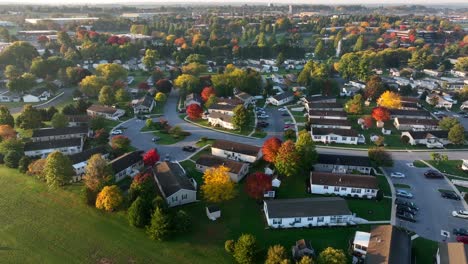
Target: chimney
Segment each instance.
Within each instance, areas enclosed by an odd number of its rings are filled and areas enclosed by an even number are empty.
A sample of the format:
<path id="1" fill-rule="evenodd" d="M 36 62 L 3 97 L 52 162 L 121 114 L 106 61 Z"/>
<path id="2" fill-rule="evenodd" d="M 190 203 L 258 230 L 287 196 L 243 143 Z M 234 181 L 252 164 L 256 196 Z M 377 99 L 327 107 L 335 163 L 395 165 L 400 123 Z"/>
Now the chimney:
<path id="1" fill-rule="evenodd" d="M 341 176 L 339 179 L 339 182 L 343 181 L 342 180 Z"/>

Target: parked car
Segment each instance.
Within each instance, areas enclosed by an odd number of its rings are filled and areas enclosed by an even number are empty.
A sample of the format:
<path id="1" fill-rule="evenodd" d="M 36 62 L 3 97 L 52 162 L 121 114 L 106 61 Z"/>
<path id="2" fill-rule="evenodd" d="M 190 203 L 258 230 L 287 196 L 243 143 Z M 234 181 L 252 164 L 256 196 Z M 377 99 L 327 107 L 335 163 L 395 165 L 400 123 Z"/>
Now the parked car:
<path id="1" fill-rule="evenodd" d="M 191 152 L 195 152 L 196 150 L 196 148 L 192 146 L 185 146 L 181 149 L 184 151 Z"/>
<path id="2" fill-rule="evenodd" d="M 286 112 L 281 114 L 283 115 L 281 116 L 288 116 L 290 115 Z"/>
<path id="3" fill-rule="evenodd" d="M 461 200 L 461 198 L 453 191 L 442 191 L 441 193 L 441 197 L 448 199 L 457 200 Z"/>
<path id="4" fill-rule="evenodd" d="M 418 212 L 410 207 L 402 205 L 396 205 L 396 210 L 401 212 L 406 212 L 411 214 L 414 215 Z"/>
<path id="5" fill-rule="evenodd" d="M 156 137 L 158 136 L 152 138 L 153 143 L 154 142 L 156 142 L 160 140 L 160 137 Z"/>
<path id="6" fill-rule="evenodd" d="M 464 244 L 468 244 L 468 236 L 457 236 L 456 239 L 457 242 L 460 242 Z"/>
<path id="7" fill-rule="evenodd" d="M 287 111 L 287 109 L 283 108 L 278 108 L 278 111 L 284 112 L 282 111 Z"/>
<path id="8" fill-rule="evenodd" d="M 256 124 L 262 127 L 266 127 L 269 126 L 269 123 L 264 121 L 260 121 Z"/>
<path id="9" fill-rule="evenodd" d="M 257 111 L 261 111 L 259 110 L 264 111 L 264 108 L 260 107 L 255 107 L 256 112 Z"/>
<path id="10" fill-rule="evenodd" d="M 396 195 L 400 197 L 409 198 L 409 199 L 413 198 L 413 194 L 405 190 L 399 189 L 396 190 Z"/>
<path id="11" fill-rule="evenodd" d="M 443 174 L 436 170 L 429 170 L 425 172 L 424 175 L 427 178 L 444 178 Z"/>
<path id="12" fill-rule="evenodd" d="M 452 211 L 452 216 L 461 218 L 468 219 L 468 211 L 460 210 L 458 211 Z"/>
<path id="13" fill-rule="evenodd" d="M 404 174 L 400 172 L 392 172 L 390 176 L 396 178 L 404 178 L 406 177 L 405 174 Z"/>
<path id="14" fill-rule="evenodd" d="M 396 216 L 397 218 L 411 222 L 416 222 L 416 221 L 415 217 L 411 214 L 406 212 L 398 211 L 397 210 Z"/>
<path id="15" fill-rule="evenodd" d="M 395 198 L 395 204 L 400 205 L 402 205 L 413 208 L 415 210 L 419 210 L 419 209 L 416 205 L 415 203 L 407 201 L 402 200 L 397 198 L 396 200 Z"/>
<path id="16" fill-rule="evenodd" d="M 257 117 L 261 119 L 265 119 L 269 118 L 269 115 L 263 114 Z"/>
<path id="17" fill-rule="evenodd" d="M 164 160 L 165 161 L 170 161 L 171 159 L 169 155 L 170 154 L 166 154 Z"/>
<path id="18" fill-rule="evenodd" d="M 111 135 L 119 135 L 123 133 L 122 130 L 119 129 L 111 131 Z"/>
<path id="19" fill-rule="evenodd" d="M 455 235 L 468 236 L 468 230 L 464 228 L 454 228 L 452 233 L 454 234 L 452 235 Z"/>
<path id="20" fill-rule="evenodd" d="M 185 113 L 186 111 L 186 109 L 181 109 L 177 112 L 180 113 Z"/>
<path id="21" fill-rule="evenodd" d="M 464 114 L 463 116 L 464 118 L 468 118 L 468 114 Z"/>
<path id="22" fill-rule="evenodd" d="M 284 128 L 287 129 L 293 126 L 291 125 L 284 125 Z"/>

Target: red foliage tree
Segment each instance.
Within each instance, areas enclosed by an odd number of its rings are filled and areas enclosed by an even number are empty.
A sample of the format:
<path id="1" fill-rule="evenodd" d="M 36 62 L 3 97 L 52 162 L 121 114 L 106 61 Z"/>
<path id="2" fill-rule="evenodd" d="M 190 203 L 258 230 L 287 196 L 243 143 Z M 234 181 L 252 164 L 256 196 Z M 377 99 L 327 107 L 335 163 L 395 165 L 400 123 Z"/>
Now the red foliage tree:
<path id="1" fill-rule="evenodd" d="M 185 39 L 182 37 L 175 39 L 174 44 L 174 45 L 179 46 L 181 46 L 186 43 Z"/>
<path id="2" fill-rule="evenodd" d="M 202 107 L 200 105 L 196 104 L 191 104 L 187 107 L 186 112 L 190 119 L 197 119 L 201 118 L 203 111 Z"/>
<path id="3" fill-rule="evenodd" d="M 271 163 L 274 162 L 279 149 L 281 147 L 282 141 L 276 137 L 271 137 L 265 141 L 262 147 L 263 159 L 266 161 Z"/>
<path id="4" fill-rule="evenodd" d="M 372 116 L 375 120 L 385 122 L 383 121 L 388 121 L 390 118 L 390 113 L 388 109 L 384 107 L 375 107 L 372 111 Z"/>
<path id="5" fill-rule="evenodd" d="M 49 40 L 47 36 L 43 35 L 37 37 L 37 42 L 41 44 L 44 44 L 48 42 Z"/>
<path id="6" fill-rule="evenodd" d="M 119 37 L 114 35 L 112 36 L 110 36 L 107 40 L 107 44 L 111 44 L 111 45 L 113 44 L 117 44 L 119 40 Z"/>
<path id="7" fill-rule="evenodd" d="M 367 128 L 371 128 L 373 124 L 373 120 L 371 116 L 365 116 L 363 119 L 363 125 Z"/>
<path id="8" fill-rule="evenodd" d="M 89 30 L 88 35 L 91 39 L 93 39 L 99 36 L 99 35 L 100 34 L 95 31 L 90 31 Z"/>
<path id="9" fill-rule="evenodd" d="M 138 185 L 143 183 L 150 179 L 152 177 L 151 173 L 147 172 L 145 173 L 139 173 L 133 178 L 132 185 L 135 184 L 137 184 Z"/>
<path id="10" fill-rule="evenodd" d="M 152 166 L 157 162 L 160 160 L 160 156 L 156 149 L 151 149 L 145 153 L 143 157 L 143 159 L 145 166 Z"/>
<path id="11" fill-rule="evenodd" d="M 150 89 L 150 87 L 147 82 L 141 82 L 138 84 L 138 88 L 141 89 L 146 90 Z"/>
<path id="12" fill-rule="evenodd" d="M 208 86 L 204 88 L 203 89 L 201 93 L 201 96 L 204 102 L 206 102 L 209 98 L 211 95 L 215 95 L 215 91 L 213 87 L 209 86 Z"/>
<path id="13" fill-rule="evenodd" d="M 161 79 L 156 82 L 156 87 L 158 90 L 159 91 L 165 93 L 170 93 L 173 86 L 173 84 L 167 79 Z"/>
<path id="14" fill-rule="evenodd" d="M 245 188 L 245 192 L 251 197 L 257 200 L 259 200 L 263 198 L 264 194 L 266 191 L 270 191 L 272 188 L 272 178 L 269 176 L 265 174 L 260 172 L 256 172 L 248 176 L 246 180 Z"/>
<path id="15" fill-rule="evenodd" d="M 128 41 L 129 43 L 129 39 L 125 37 L 120 37 L 122 38 L 119 38 L 117 42 L 119 45 L 123 45 L 127 43 Z"/>

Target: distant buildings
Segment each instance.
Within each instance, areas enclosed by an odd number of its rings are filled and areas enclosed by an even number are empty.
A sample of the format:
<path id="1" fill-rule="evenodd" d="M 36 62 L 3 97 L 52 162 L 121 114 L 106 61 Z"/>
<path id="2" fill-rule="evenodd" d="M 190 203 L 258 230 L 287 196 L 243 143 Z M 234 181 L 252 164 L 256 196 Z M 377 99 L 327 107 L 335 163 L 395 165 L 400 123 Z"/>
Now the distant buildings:
<path id="1" fill-rule="evenodd" d="M 94 21 L 100 19 L 97 17 L 70 17 L 66 18 L 33 18 L 25 19 L 25 22 L 31 24 L 37 24 L 41 22 L 52 22 L 60 25 L 64 25 L 65 23 L 74 22 L 80 22 Z"/>

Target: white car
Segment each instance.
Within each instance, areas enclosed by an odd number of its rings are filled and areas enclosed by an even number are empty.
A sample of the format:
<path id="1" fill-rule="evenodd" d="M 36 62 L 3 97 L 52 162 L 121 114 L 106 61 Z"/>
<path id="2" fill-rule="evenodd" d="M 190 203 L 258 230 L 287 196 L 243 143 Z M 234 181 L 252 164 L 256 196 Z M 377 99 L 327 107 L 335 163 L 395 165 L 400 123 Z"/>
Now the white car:
<path id="1" fill-rule="evenodd" d="M 396 178 L 405 178 L 405 174 L 404 174 L 400 172 L 392 172 L 390 176 Z"/>
<path id="2" fill-rule="evenodd" d="M 460 210 L 458 211 L 454 211 L 452 212 L 452 216 L 462 218 L 468 219 L 468 211 Z"/>
<path id="3" fill-rule="evenodd" d="M 113 130 L 111 133 L 111 135 L 119 135 L 123 133 L 122 130 L 118 130 L 120 129 L 116 130 Z"/>
<path id="4" fill-rule="evenodd" d="M 287 109 L 283 108 L 279 108 L 278 111 L 284 112 L 282 111 L 287 111 Z"/>
<path id="5" fill-rule="evenodd" d="M 258 116 L 258 118 L 264 119 L 269 118 L 269 115 L 261 114 L 263 115 Z"/>
<path id="6" fill-rule="evenodd" d="M 402 197 L 405 198 L 409 198 L 409 199 L 413 198 L 413 194 L 405 190 L 399 189 L 397 189 L 396 192 L 396 196 Z"/>

